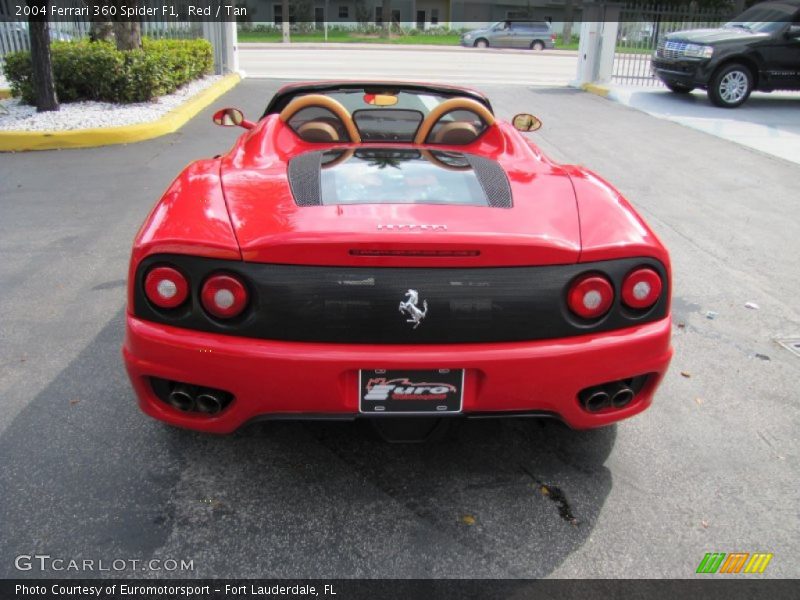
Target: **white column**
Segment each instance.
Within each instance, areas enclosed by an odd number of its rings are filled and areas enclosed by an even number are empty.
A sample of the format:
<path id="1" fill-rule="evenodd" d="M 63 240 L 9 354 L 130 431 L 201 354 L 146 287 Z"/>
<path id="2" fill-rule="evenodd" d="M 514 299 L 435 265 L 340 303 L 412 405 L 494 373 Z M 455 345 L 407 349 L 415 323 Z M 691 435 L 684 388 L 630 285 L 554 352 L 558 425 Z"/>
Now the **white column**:
<path id="1" fill-rule="evenodd" d="M 606 83 L 610 81 L 613 73 L 613 66 L 621 5 L 615 4 L 596 4 L 592 2 L 584 4 L 582 15 L 583 21 L 581 25 L 576 78 L 571 85 L 578 87 L 588 83 Z"/>
<path id="2" fill-rule="evenodd" d="M 595 83 L 605 84 L 610 83 L 613 75 L 614 56 L 616 48 L 618 31 L 619 31 L 619 18 L 621 9 L 621 5 L 617 4 L 609 4 L 605 6 L 605 11 L 600 39 L 599 56 L 595 78 Z"/>
<path id="3" fill-rule="evenodd" d="M 588 21 L 584 20 L 581 25 L 576 78 L 572 85 L 576 87 L 580 87 L 584 84 L 594 82 L 597 71 L 597 64 L 600 51 L 600 44 L 601 32 L 603 23 L 596 20 L 592 21 Z M 584 18 L 586 18 L 588 10 L 584 8 Z M 597 14 L 592 16 L 597 19 Z"/>
<path id="4" fill-rule="evenodd" d="M 227 21 L 223 23 L 223 66 L 224 73 L 235 73 L 239 72 L 238 30 L 236 21 Z"/>

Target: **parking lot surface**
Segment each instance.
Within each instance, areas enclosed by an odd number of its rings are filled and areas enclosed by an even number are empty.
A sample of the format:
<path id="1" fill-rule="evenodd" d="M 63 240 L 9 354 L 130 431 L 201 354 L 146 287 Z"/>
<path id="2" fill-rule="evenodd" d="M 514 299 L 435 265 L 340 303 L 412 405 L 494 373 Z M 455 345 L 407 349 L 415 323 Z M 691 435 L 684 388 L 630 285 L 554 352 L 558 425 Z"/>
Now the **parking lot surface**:
<path id="1" fill-rule="evenodd" d="M 607 429 L 577 433 L 553 422 L 532 420 L 466 422 L 441 443 L 401 445 L 379 442 L 357 423 L 274 423 L 253 426 L 224 438 L 171 429 L 140 414 L 120 360 L 128 253 L 137 228 L 170 180 L 190 161 L 226 151 L 241 131 L 211 126 L 211 107 L 176 134 L 131 146 L 5 155 L 0 160 L 0 398 L 0 576 L 83 577 L 93 573 L 15 571 L 15 556 L 40 553 L 67 559 L 192 559 L 193 572 L 129 571 L 124 576 L 290 577 L 691 577 L 706 552 L 770 552 L 775 555 L 763 577 L 800 577 L 800 520 L 797 384 L 800 360 L 773 339 L 800 334 L 800 224 L 797 205 L 799 166 L 576 90 L 481 85 L 503 119 L 522 111 L 537 113 L 545 127 L 532 137 L 554 160 L 585 164 L 618 186 L 656 230 L 673 254 L 675 359 L 650 411 Z M 280 82 L 247 80 L 215 104 L 241 107 L 249 117 L 258 116 Z"/>

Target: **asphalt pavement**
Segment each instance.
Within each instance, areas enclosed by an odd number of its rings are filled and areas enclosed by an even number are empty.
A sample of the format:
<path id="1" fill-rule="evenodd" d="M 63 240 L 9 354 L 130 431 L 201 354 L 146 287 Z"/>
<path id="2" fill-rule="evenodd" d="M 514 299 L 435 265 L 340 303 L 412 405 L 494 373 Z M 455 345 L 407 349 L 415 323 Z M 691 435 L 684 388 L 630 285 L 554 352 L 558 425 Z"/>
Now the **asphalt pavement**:
<path id="1" fill-rule="evenodd" d="M 15 570 L 14 557 L 39 553 L 67 559 L 192 559 L 193 572 L 124 570 L 124 576 L 277 577 L 691 577 L 706 552 L 770 552 L 775 555 L 763 577 L 800 577 L 800 521 L 797 382 L 800 358 L 774 342 L 775 337 L 800 336 L 800 227 L 797 204 L 798 165 L 569 88 L 481 85 L 501 118 L 523 111 L 537 113 L 545 127 L 531 136 L 554 160 L 584 164 L 618 186 L 657 231 L 673 254 L 675 359 L 650 411 L 613 427 L 578 433 L 550 421 L 526 420 L 468 422 L 442 442 L 420 445 L 385 444 L 354 423 L 276 423 L 252 426 L 232 436 L 216 437 L 171 429 L 139 413 L 120 358 L 127 263 L 132 238 L 158 196 L 187 162 L 226 151 L 241 131 L 211 126 L 213 108 L 232 104 L 258 116 L 280 82 L 247 80 L 173 135 L 129 146 L 2 155 L 0 159 L 0 456 L 0 577 L 81 577 L 92 572 Z"/>

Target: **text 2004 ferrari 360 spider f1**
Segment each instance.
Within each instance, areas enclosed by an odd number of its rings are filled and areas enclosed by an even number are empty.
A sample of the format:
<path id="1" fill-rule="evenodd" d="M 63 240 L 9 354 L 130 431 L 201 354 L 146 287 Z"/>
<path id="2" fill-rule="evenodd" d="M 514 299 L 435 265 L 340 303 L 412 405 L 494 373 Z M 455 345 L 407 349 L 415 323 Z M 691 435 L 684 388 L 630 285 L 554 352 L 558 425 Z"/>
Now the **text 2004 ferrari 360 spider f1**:
<path id="1" fill-rule="evenodd" d="M 181 173 L 149 215 L 136 238 L 131 260 L 123 358 L 143 412 L 174 425 L 217 433 L 231 432 L 247 422 L 267 418 L 395 419 L 399 417 L 550 416 L 578 429 L 604 426 L 647 409 L 670 361 L 670 265 L 667 251 L 641 217 L 613 187 L 585 168 L 554 164 L 522 133 L 542 125 L 533 115 L 517 115 L 510 124 L 495 118 L 489 100 L 473 90 L 425 84 L 327 82 L 285 86 L 277 93 L 258 122 L 247 121 L 237 109 L 220 110 L 213 120 L 246 130 L 226 156 L 194 162 Z"/>

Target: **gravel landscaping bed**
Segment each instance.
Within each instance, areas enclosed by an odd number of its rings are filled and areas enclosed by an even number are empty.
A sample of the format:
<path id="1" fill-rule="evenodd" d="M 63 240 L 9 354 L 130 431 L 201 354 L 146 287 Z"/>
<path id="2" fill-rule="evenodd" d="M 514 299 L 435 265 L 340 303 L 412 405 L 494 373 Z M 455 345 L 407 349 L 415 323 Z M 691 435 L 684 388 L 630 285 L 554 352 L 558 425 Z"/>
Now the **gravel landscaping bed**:
<path id="1" fill-rule="evenodd" d="M 144 123 L 156 120 L 171 110 L 179 106 L 193 96 L 220 80 L 223 76 L 208 76 L 189 83 L 171 95 L 163 96 L 152 102 L 129 104 L 117 104 L 102 102 L 79 102 L 62 104 L 60 111 L 54 112 L 37 113 L 35 107 L 21 103 L 16 99 L 0 100 L 0 105 L 8 111 L 8 114 L 0 107 L 0 130 L 29 131 L 59 131 L 120 126 Z"/>

